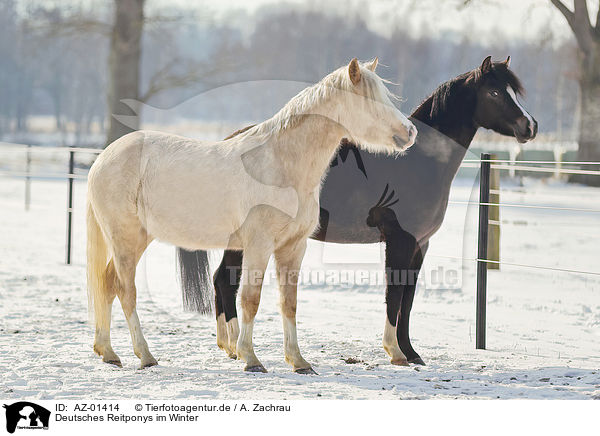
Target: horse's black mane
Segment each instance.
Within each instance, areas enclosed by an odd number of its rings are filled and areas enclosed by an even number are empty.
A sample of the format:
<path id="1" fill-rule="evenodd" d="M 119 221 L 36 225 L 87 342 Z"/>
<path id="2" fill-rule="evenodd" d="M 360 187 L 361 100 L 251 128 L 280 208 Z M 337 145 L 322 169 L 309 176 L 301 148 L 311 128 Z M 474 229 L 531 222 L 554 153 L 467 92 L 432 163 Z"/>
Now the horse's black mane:
<path id="1" fill-rule="evenodd" d="M 512 87 L 516 93 L 523 95 L 524 93 L 524 88 L 521 82 L 518 78 L 507 66 L 504 62 L 497 62 L 492 64 L 492 70 L 485 74 L 494 76 L 500 83 L 503 83 Z M 482 78 L 481 70 L 478 68 L 466 74 L 473 74 L 475 83 Z"/>
<path id="2" fill-rule="evenodd" d="M 428 124 L 434 125 L 438 124 L 440 125 L 456 121 L 454 120 L 469 109 L 468 105 L 469 97 L 474 101 L 474 91 L 482 81 L 491 76 L 501 83 L 511 86 L 517 94 L 524 94 L 524 89 L 519 79 L 513 72 L 509 70 L 506 64 L 502 62 L 492 63 L 492 70 L 484 74 L 482 74 L 480 67 L 460 75 L 442 84 L 426 99 L 421 104 L 413 113 L 412 116 Z M 456 101 L 460 101 L 460 107 L 452 108 L 451 106 Z M 453 109 L 454 114 L 448 114 L 448 109 Z"/>

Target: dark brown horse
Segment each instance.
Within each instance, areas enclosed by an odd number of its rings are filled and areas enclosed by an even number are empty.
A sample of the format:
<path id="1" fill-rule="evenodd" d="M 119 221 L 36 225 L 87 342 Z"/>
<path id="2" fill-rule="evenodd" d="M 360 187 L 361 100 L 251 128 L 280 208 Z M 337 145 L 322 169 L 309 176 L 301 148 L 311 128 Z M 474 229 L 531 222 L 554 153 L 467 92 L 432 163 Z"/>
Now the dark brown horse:
<path id="1" fill-rule="evenodd" d="M 412 347 L 409 336 L 409 319 L 415 293 L 416 282 L 431 236 L 440 228 L 446 211 L 451 184 L 474 136 L 479 127 L 490 129 L 524 143 L 537 135 L 537 123 L 516 99 L 524 91 L 517 77 L 509 68 L 510 58 L 503 62 L 492 62 L 488 56 L 480 66 L 441 85 L 412 114 L 411 119 L 420 132 L 415 145 L 404 157 L 396 158 L 359 151 L 354 145 L 346 142 L 335 157 L 320 194 L 320 230 L 311 238 L 327 242 L 344 243 L 373 243 L 386 240 L 386 267 L 393 271 L 409 272 L 402 277 L 415 278 L 398 282 L 388 280 L 386 295 L 387 315 L 383 344 L 393 363 L 403 365 L 410 363 L 425 364 Z M 217 318 L 224 317 L 228 321 L 236 316 L 236 297 L 242 260 L 242 251 L 226 251 L 220 266 L 214 276 L 216 311 Z M 200 253 L 180 250 L 180 267 L 183 276 L 193 280 Z M 356 158 L 357 166 L 340 164 L 351 154 Z M 394 191 L 395 198 L 384 198 L 383 187 Z"/>

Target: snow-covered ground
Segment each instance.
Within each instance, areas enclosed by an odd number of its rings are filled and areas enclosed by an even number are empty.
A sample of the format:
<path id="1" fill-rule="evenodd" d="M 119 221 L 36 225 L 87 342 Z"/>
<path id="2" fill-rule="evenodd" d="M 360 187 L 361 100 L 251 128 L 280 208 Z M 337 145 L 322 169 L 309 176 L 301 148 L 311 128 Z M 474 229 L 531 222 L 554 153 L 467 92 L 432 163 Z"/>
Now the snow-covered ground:
<path id="1" fill-rule="evenodd" d="M 475 263 L 440 256 L 475 258 L 476 207 L 451 203 L 444 226 L 432 241 L 421 284 L 414 303 L 411 334 L 414 346 L 428 364 L 424 367 L 392 367 L 381 345 L 385 309 L 383 284 L 307 283 L 299 289 L 298 314 L 300 345 L 306 359 L 313 364 L 319 376 L 294 375 L 283 359 L 281 322 L 277 307 L 278 293 L 273 279 L 265 286 L 255 328 L 255 350 L 269 374 L 245 374 L 242 362 L 230 360 L 216 345 L 214 319 L 182 312 L 172 246 L 153 242 L 138 269 L 138 309 L 149 345 L 160 366 L 138 371 L 139 360 L 133 355 L 125 319 L 117 303 L 113 312 L 113 347 L 124 363 L 122 370 L 105 364 L 92 351 L 93 331 L 88 324 L 85 274 L 84 182 L 75 182 L 74 265 L 64 266 L 66 181 L 33 181 L 31 211 L 24 212 L 24 180 L 0 177 L 0 396 L 9 399 L 110 399 L 133 398 L 162 399 L 190 398 L 343 399 L 511 398 L 600 399 L 600 276 L 507 266 L 489 273 L 488 304 L 488 351 L 475 350 Z M 502 208 L 502 261 L 598 272 L 600 213 Z M 597 208 L 600 203 L 600 189 L 526 180 L 524 187 L 505 182 L 501 201 L 578 208 Z M 376 271 L 382 268 L 381 246 L 334 246 L 311 242 L 304 265 L 304 270 L 361 269 Z M 464 201 L 473 196 L 472 181 L 456 181 L 451 199 Z"/>

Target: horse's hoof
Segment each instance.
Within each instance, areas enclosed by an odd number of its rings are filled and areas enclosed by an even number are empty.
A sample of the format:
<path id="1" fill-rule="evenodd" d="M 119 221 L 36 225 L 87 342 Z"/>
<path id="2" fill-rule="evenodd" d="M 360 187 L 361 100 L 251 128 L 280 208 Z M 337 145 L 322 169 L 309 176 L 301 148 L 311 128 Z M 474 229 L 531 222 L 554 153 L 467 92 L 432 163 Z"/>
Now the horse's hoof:
<path id="1" fill-rule="evenodd" d="M 415 364 L 418 365 L 426 366 L 425 362 L 423 361 L 421 357 L 417 357 L 410 360 L 409 359 L 409 363 Z"/>
<path id="2" fill-rule="evenodd" d="M 246 366 L 244 369 L 244 371 L 250 372 L 261 373 L 267 373 L 267 371 L 264 367 L 264 366 L 260 364 L 258 365 L 250 366 Z"/>
<path id="3" fill-rule="evenodd" d="M 221 350 L 225 351 L 229 358 L 234 359 L 232 360 L 237 360 L 237 356 L 234 351 L 232 351 L 230 347 L 226 345 L 222 344 L 218 344 L 218 346 Z"/>
<path id="4" fill-rule="evenodd" d="M 296 373 L 306 375 L 318 375 L 318 373 L 311 367 L 307 367 L 309 368 L 300 368 L 293 371 Z"/>
<path id="5" fill-rule="evenodd" d="M 120 368 L 122 368 L 122 364 L 120 360 L 116 359 L 108 359 L 104 360 L 103 358 L 103 362 L 116 366 Z"/>
<path id="6" fill-rule="evenodd" d="M 141 363 L 140 369 L 142 369 L 158 365 L 158 362 L 153 358 L 149 360 Z"/>
<path id="7" fill-rule="evenodd" d="M 405 359 L 393 359 L 395 360 L 391 360 L 391 362 L 393 365 L 402 366 L 409 366 L 409 362 Z"/>

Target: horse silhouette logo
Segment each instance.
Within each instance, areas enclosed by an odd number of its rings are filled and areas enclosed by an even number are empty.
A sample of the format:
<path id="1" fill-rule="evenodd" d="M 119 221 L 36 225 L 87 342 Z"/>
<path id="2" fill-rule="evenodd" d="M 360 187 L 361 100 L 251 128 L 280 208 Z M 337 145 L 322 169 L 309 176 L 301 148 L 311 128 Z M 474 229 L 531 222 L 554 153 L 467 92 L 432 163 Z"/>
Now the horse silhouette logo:
<path id="1" fill-rule="evenodd" d="M 43 407 L 31 402 L 17 402 L 10 405 L 2 405 L 6 410 L 6 428 L 9 433 L 14 433 L 17 428 L 22 429 L 48 429 L 50 416 L 50 411 Z"/>

